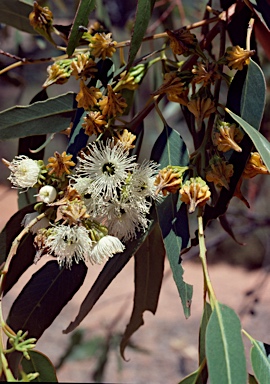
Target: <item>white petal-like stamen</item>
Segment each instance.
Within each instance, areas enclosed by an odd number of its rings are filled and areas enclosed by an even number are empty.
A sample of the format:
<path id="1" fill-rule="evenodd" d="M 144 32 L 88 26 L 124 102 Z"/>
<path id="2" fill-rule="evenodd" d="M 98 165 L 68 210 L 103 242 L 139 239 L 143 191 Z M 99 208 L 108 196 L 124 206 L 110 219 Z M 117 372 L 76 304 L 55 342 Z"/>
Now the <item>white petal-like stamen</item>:
<path id="1" fill-rule="evenodd" d="M 93 245 L 88 232 L 86 228 L 82 226 L 56 225 L 51 228 L 51 232 L 47 238 L 45 246 L 49 248 L 48 253 L 53 255 L 57 257 L 58 262 L 61 267 L 65 265 L 69 268 L 71 267 L 73 260 L 77 263 L 81 260 L 85 261 L 85 260 L 90 258 L 91 253 Z"/>
<path id="2" fill-rule="evenodd" d="M 123 252 L 125 248 L 125 247 L 117 237 L 106 235 L 99 240 L 94 247 L 91 253 L 90 258 L 91 263 L 100 264 L 101 264 L 106 261 L 110 258 L 114 256 L 114 254 Z"/>
<path id="3" fill-rule="evenodd" d="M 10 180 L 14 187 L 19 188 L 27 189 L 34 186 L 38 182 L 38 178 L 40 173 L 40 168 L 37 161 L 31 159 L 23 155 L 19 155 L 21 156 L 16 156 L 14 160 L 9 164 L 9 169 L 11 170 L 11 174 L 7 179 Z"/>
<path id="4" fill-rule="evenodd" d="M 128 153 L 120 142 L 114 144 L 113 140 L 107 140 L 105 145 L 101 142 L 95 142 L 89 145 L 88 147 L 90 154 L 85 154 L 84 157 L 79 159 L 80 163 L 76 171 L 76 175 L 72 177 L 77 183 L 80 177 L 89 179 L 90 183 L 88 193 L 91 193 L 95 195 L 102 195 L 106 198 L 112 198 L 117 195 L 117 188 L 121 187 L 127 177 L 129 172 L 132 171 L 136 163 L 134 164 L 135 156 L 128 157 Z"/>

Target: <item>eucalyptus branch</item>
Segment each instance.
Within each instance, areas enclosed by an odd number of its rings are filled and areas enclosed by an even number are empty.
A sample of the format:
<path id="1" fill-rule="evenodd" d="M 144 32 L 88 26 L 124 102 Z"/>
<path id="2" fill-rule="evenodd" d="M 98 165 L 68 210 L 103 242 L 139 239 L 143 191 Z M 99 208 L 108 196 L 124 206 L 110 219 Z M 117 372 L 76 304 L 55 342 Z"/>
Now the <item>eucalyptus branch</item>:
<path id="1" fill-rule="evenodd" d="M 205 297 L 207 291 L 209 298 L 212 309 L 214 308 L 217 301 L 212 285 L 208 270 L 206 255 L 207 249 L 206 251 L 204 232 L 203 223 L 202 210 L 200 207 L 200 211 L 198 217 L 198 231 L 200 258 L 202 263 L 204 278 L 204 297 Z"/>

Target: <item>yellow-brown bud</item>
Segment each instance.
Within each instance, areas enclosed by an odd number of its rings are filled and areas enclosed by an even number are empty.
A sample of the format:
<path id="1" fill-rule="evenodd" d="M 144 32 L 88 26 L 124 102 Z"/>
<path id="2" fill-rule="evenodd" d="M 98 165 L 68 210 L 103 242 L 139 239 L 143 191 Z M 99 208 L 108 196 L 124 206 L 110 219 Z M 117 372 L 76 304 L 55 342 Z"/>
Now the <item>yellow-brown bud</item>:
<path id="1" fill-rule="evenodd" d="M 252 178 L 259 174 L 269 174 L 269 172 L 262 159 L 259 153 L 257 152 L 252 152 L 248 161 L 243 172 L 243 177 L 246 179 Z"/>
<path id="2" fill-rule="evenodd" d="M 154 185 L 157 186 L 156 192 L 156 196 L 159 192 L 162 192 L 163 196 L 165 196 L 169 193 L 175 193 L 181 188 L 183 177 L 184 172 L 188 169 L 188 167 L 172 166 L 167 166 L 167 167 L 159 171 L 159 173 L 155 180 Z"/>
<path id="3" fill-rule="evenodd" d="M 70 76 L 70 72 L 68 68 L 62 67 L 56 61 L 54 64 L 50 65 L 47 69 L 48 77 L 42 86 L 44 88 L 45 88 L 55 83 L 56 84 L 63 84 L 67 82 Z"/>
<path id="4" fill-rule="evenodd" d="M 120 141 L 126 150 L 128 151 L 131 149 L 135 148 L 135 144 L 134 146 L 133 143 L 136 139 L 136 135 L 133 134 L 126 129 L 125 129 L 121 132 L 123 133 L 117 132 L 116 135 L 117 133 L 117 137 L 114 138 L 115 142 Z"/>
<path id="5" fill-rule="evenodd" d="M 196 36 L 190 32 L 190 31 L 183 28 L 175 31 L 171 31 L 167 29 L 166 32 L 168 34 L 170 41 L 170 46 L 174 54 L 178 55 L 182 55 L 186 56 L 192 53 L 198 43 Z"/>
<path id="6" fill-rule="evenodd" d="M 216 107 L 214 101 L 210 98 L 206 98 L 196 97 L 198 98 L 191 99 L 187 104 L 187 108 L 188 108 L 190 112 L 192 112 L 195 117 L 196 121 L 197 121 L 198 127 L 200 130 L 202 123 L 202 121 L 216 111 Z"/>
<path id="7" fill-rule="evenodd" d="M 102 100 L 100 100 L 99 105 L 102 112 L 103 116 L 114 117 L 118 115 L 122 115 L 123 114 L 126 107 L 127 107 L 127 102 L 126 104 L 125 100 L 120 93 L 115 93 L 110 85 L 107 86 L 108 91 L 108 95 L 107 96 L 103 96 Z"/>
<path id="8" fill-rule="evenodd" d="M 94 57 L 99 58 L 101 57 L 104 61 L 106 57 L 112 57 L 113 54 L 116 50 L 115 46 L 117 45 L 117 41 L 112 41 L 111 37 L 112 33 L 104 34 L 106 33 L 96 33 L 91 39 L 91 44 L 90 42 L 89 46 L 91 50 L 91 53 Z"/>
<path id="9" fill-rule="evenodd" d="M 210 182 L 213 182 L 218 188 L 224 187 L 229 190 L 229 185 L 230 179 L 233 174 L 233 165 L 229 164 L 218 156 L 214 156 L 210 161 L 209 164 L 209 168 L 206 172 L 206 180 Z"/>
<path id="10" fill-rule="evenodd" d="M 95 77 L 95 73 L 99 70 L 96 68 L 96 64 L 92 59 L 87 56 L 89 55 L 81 54 L 76 56 L 76 59 L 73 60 L 70 66 L 71 71 L 71 75 L 76 77 L 77 81 L 80 78 L 84 80 L 85 82 L 88 78 L 93 77 Z"/>
<path id="11" fill-rule="evenodd" d="M 192 82 L 196 84 L 198 83 L 202 83 L 202 86 L 206 86 L 212 84 L 214 84 L 217 79 L 220 79 L 220 75 L 217 71 L 218 67 L 217 63 L 208 63 L 204 64 L 200 62 L 192 69 L 192 73 L 195 75 L 192 81 Z"/>
<path id="12" fill-rule="evenodd" d="M 50 157 L 48 160 L 48 165 L 46 165 L 46 168 L 51 170 L 47 173 L 50 175 L 54 174 L 56 177 L 60 178 L 65 174 L 70 174 L 70 169 L 68 168 L 75 166 L 75 163 L 70 159 L 72 159 L 72 155 L 67 155 L 65 151 L 61 154 L 56 151 L 55 153 L 54 151 L 54 157 Z"/>
<path id="13" fill-rule="evenodd" d="M 230 68 L 238 70 L 242 70 L 244 66 L 249 64 L 251 55 L 254 55 L 255 51 L 251 51 L 245 50 L 239 46 L 237 45 L 238 46 L 228 47 L 226 51 L 225 59 L 228 66 Z"/>
<path id="14" fill-rule="evenodd" d="M 198 205 L 201 207 L 205 205 L 208 200 L 210 199 L 211 193 L 208 186 L 204 180 L 199 177 L 196 177 L 186 181 L 180 190 L 181 197 L 180 200 L 189 205 L 189 213 L 193 213 Z"/>
<path id="15" fill-rule="evenodd" d="M 104 132 L 104 127 L 107 123 L 104 116 L 99 112 L 94 112 L 90 111 L 84 118 L 84 122 L 85 121 L 81 126 L 85 129 L 85 133 L 89 136 L 93 134 L 99 135 L 100 133 Z"/>
<path id="16" fill-rule="evenodd" d="M 231 149 L 233 149 L 238 152 L 242 152 L 242 148 L 236 143 L 242 142 L 241 141 L 244 135 L 242 131 L 234 124 L 218 121 L 217 124 L 217 128 L 220 132 L 214 132 L 212 137 L 213 143 L 217 148 L 219 151 L 226 152 L 230 150 Z"/>
<path id="17" fill-rule="evenodd" d="M 80 108 L 84 108 L 85 110 L 89 110 L 94 107 L 98 104 L 98 100 L 102 97 L 102 93 L 101 92 L 98 88 L 92 87 L 88 88 L 83 81 L 82 79 L 80 82 L 80 90 L 76 97 L 76 101 L 78 102 L 78 107 Z"/>

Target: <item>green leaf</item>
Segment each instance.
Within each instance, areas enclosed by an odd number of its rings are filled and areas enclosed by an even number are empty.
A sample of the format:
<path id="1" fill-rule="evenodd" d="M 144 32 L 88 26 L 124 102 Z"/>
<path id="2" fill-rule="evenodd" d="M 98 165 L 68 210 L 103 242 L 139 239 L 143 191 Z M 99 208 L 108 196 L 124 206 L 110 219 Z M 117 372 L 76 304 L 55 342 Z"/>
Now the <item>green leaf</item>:
<path id="1" fill-rule="evenodd" d="M 206 358 L 206 339 L 205 341 L 207 327 L 212 311 L 210 304 L 206 301 L 204 308 L 203 314 L 200 326 L 199 337 L 199 365 L 201 365 Z M 206 363 L 201 371 L 199 376 L 198 377 L 197 384 L 203 384 L 207 382 L 208 375 L 208 371 Z"/>
<path id="2" fill-rule="evenodd" d="M 142 40 L 144 36 L 149 22 L 151 17 L 153 8 L 156 0 L 138 0 L 135 18 L 135 22 L 132 35 L 130 48 L 129 52 L 128 69 L 132 64 L 141 45 Z"/>
<path id="3" fill-rule="evenodd" d="M 17 0 L 0 0 L 0 23 L 2 23 L 31 34 L 36 34 L 36 32 L 30 24 L 29 19 L 29 15 L 33 9 L 33 6 L 23 1 Z M 32 3 L 33 5 L 33 0 Z"/>
<path id="4" fill-rule="evenodd" d="M 234 311 L 230 308 L 217 302 L 214 310 L 210 318 L 206 331 L 206 353 L 209 376 L 211 383 L 228 384 L 246 384 L 247 380 L 246 363 L 244 348 L 241 333 L 241 325 L 239 319 Z"/>
<path id="5" fill-rule="evenodd" d="M 78 313 L 74 321 L 70 323 L 68 327 L 62 333 L 68 333 L 74 330 L 88 314 L 104 292 L 113 280 L 124 267 L 145 240 L 156 223 L 156 219 L 154 216 L 150 222 L 148 229 L 144 233 L 140 232 L 134 240 L 128 242 L 124 252 L 115 255 L 107 261 L 107 262 L 97 278 L 81 305 Z"/>
<path id="6" fill-rule="evenodd" d="M 33 382 L 58 382 L 54 366 L 47 356 L 46 356 L 40 352 L 35 350 L 36 351 L 31 351 L 29 352 L 30 358 L 30 360 L 23 358 L 21 362 L 24 372 L 28 374 L 29 373 L 33 373 L 38 372 L 39 376 L 35 379 L 30 381 Z"/>
<path id="7" fill-rule="evenodd" d="M 89 18 L 88 20 L 89 15 L 94 9 L 96 4 L 95 0 L 80 0 L 75 17 L 74 19 L 72 28 L 69 36 L 69 40 L 67 48 L 67 53 L 70 57 L 71 56 L 76 48 L 83 33 L 84 32 L 79 29 L 80 26 L 88 27 Z"/>
<path id="8" fill-rule="evenodd" d="M 259 131 L 264 110 L 265 104 L 266 85 L 264 75 L 261 69 L 258 64 L 251 59 L 249 64 L 245 81 L 242 92 L 241 101 L 241 115 L 245 121 L 246 121 L 255 128 Z"/>
<path id="9" fill-rule="evenodd" d="M 148 310 L 154 314 L 156 312 L 163 276 L 165 251 L 161 232 L 157 223 L 152 231 L 136 253 L 135 256 L 135 287 L 133 311 L 131 317 L 121 341 L 120 348 L 120 352 L 123 358 L 125 349 L 131 336 L 138 328 L 144 324 L 143 315 L 144 311 Z"/>
<path id="10" fill-rule="evenodd" d="M 180 252 L 182 248 L 186 247 L 189 241 L 189 229 L 186 205 L 180 201 L 178 194 L 169 194 L 157 207 L 159 223 L 161 228 L 167 255 L 176 285 L 181 299 L 185 317 L 190 317 L 190 308 L 193 290 L 192 286 L 184 282 L 183 277 L 184 271 L 181 264 Z M 189 163 L 189 158 L 186 146 L 178 132 L 166 125 L 154 145 L 151 156 L 152 159 L 160 163 L 160 169 L 169 165 L 174 165 L 187 166 Z"/>
<path id="11" fill-rule="evenodd" d="M 12 305 L 8 317 L 7 322 L 12 329 L 16 332 L 20 330 L 28 331 L 29 337 L 34 337 L 38 339 L 51 324 L 55 319 L 63 308 L 68 303 L 83 284 L 87 271 L 87 267 L 85 263 L 81 262 L 77 264 L 73 264 L 71 269 L 65 268 L 60 269 L 58 262 L 53 260 L 48 262 L 35 273 L 32 276 Z"/>
<path id="12" fill-rule="evenodd" d="M 252 141 L 257 150 L 260 154 L 264 163 L 269 171 L 270 171 L 270 144 L 268 140 L 258 131 L 239 116 L 238 116 L 226 108 L 226 110 L 233 118 L 243 129 L 248 135 Z"/>
<path id="13" fill-rule="evenodd" d="M 266 383 L 270 383 L 270 365 L 269 354 L 267 357 L 267 355 L 264 344 L 261 342 L 254 339 L 252 339 L 251 358 L 252 367 L 256 378 L 259 383 L 262 384 Z"/>
<path id="14" fill-rule="evenodd" d="M 58 132 L 66 129 L 69 125 L 70 121 L 76 110 L 75 94 L 72 92 L 69 93 L 48 99 L 49 100 L 36 102 L 28 106 L 16 106 L 1 112 L 0 115 L 0 140 L 4 140 L 36 135 Z"/>

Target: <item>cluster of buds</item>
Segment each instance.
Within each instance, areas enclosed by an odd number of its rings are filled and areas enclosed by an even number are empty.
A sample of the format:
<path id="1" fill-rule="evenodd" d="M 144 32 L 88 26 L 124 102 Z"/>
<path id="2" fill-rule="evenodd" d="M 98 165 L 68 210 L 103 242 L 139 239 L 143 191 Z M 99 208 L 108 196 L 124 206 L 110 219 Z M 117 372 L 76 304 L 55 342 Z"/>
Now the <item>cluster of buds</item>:
<path id="1" fill-rule="evenodd" d="M 209 166 L 206 172 L 206 180 L 210 182 L 212 182 L 219 188 L 224 187 L 229 190 L 229 183 L 230 179 L 233 174 L 233 165 L 228 163 L 217 155 L 214 155 L 209 162 Z"/>
<path id="2" fill-rule="evenodd" d="M 226 53 L 224 58 L 219 61 L 226 64 L 227 64 L 229 68 L 238 70 L 242 70 L 246 64 L 247 65 L 248 65 L 250 61 L 250 57 L 254 55 L 255 51 L 244 50 L 244 49 L 237 45 L 236 46 L 230 47 L 227 48 Z"/>
<path id="3" fill-rule="evenodd" d="M 162 192 L 163 196 L 165 196 L 169 193 L 176 193 L 181 187 L 183 179 L 183 176 L 186 170 L 188 170 L 188 167 L 174 166 L 169 165 L 165 168 L 159 171 L 159 173 L 156 179 L 154 184 L 157 186 L 156 193 Z"/>

